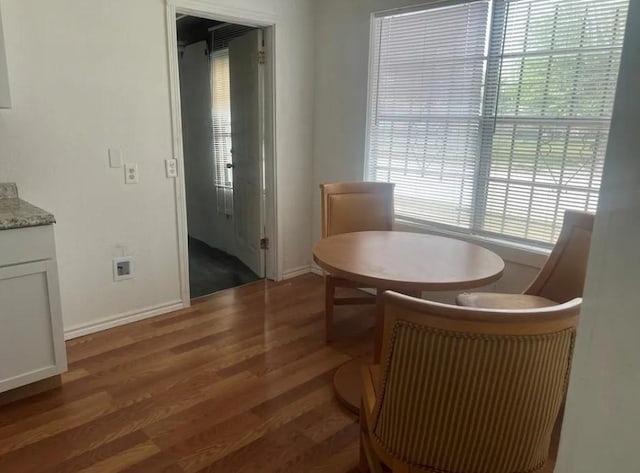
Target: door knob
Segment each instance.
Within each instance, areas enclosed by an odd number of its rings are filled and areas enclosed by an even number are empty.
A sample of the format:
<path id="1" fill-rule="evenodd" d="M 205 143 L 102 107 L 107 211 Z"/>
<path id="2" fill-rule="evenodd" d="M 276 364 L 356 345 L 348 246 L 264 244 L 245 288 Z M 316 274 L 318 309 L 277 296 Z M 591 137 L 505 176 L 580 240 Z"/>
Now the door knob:
<path id="1" fill-rule="evenodd" d="M 230 163 L 227 163 L 226 166 L 226 168 L 230 169 L 234 168 L 234 164 Z"/>

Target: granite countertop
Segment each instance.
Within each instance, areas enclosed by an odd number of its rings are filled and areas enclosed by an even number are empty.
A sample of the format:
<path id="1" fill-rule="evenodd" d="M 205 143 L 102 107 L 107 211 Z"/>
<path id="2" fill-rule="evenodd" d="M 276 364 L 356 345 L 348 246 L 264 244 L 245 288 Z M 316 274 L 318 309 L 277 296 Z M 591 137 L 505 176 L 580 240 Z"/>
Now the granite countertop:
<path id="1" fill-rule="evenodd" d="M 28 227 L 52 224 L 55 223 L 55 217 L 50 213 L 27 202 L 19 198 L 16 183 L 0 183 L 0 230 L 3 230 Z"/>

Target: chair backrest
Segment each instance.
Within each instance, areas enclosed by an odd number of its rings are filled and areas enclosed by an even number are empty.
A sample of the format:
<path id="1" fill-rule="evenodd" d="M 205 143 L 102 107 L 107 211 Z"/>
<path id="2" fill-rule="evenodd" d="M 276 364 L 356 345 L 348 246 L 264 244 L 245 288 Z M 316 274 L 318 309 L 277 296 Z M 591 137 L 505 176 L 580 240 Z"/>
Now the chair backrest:
<path id="1" fill-rule="evenodd" d="M 386 456 L 410 466 L 411 470 L 465 473 L 508 473 L 537 471 L 547 460 L 553 427 L 564 400 L 570 369 L 581 298 L 561 305 L 533 310 L 501 311 L 452 306 L 422 300 L 394 293 L 386 293 L 382 381 L 369 425 L 373 445 Z"/>
<path id="2" fill-rule="evenodd" d="M 577 297 L 582 297 L 589 253 L 594 220 L 594 215 L 589 213 L 569 210 L 565 212 L 563 224 L 558 240 L 546 262 L 530 286 L 525 290 L 525 294 L 541 296 L 559 303 L 565 302 Z"/>
<path id="3" fill-rule="evenodd" d="M 378 231 L 392 230 L 394 217 L 394 202 L 393 198 L 394 184 L 383 182 L 342 182 L 340 183 L 321 184 L 322 200 L 322 238 L 338 234 L 361 231 L 380 230 Z"/>

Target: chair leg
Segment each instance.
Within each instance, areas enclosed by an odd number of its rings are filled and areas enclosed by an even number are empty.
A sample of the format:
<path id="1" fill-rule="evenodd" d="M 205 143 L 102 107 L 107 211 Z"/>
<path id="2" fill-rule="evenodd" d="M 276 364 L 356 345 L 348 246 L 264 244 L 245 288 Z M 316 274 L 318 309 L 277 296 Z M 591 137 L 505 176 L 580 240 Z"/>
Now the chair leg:
<path id="1" fill-rule="evenodd" d="M 366 443 L 368 440 L 368 427 L 367 423 L 364 399 L 362 399 L 361 402 L 360 417 L 359 421 L 360 425 L 360 431 L 359 466 L 358 464 L 360 473 L 370 473 L 371 471 L 369 463 L 369 460 L 366 449 Z"/>
<path id="2" fill-rule="evenodd" d="M 383 473 L 382 465 L 374 452 L 370 443 L 370 436 L 365 404 L 364 396 L 361 401 L 360 410 L 360 416 L 359 420 L 360 426 L 360 449 L 358 469 L 360 473 Z"/>
<path id="3" fill-rule="evenodd" d="M 328 275 L 325 278 L 325 311 L 326 333 L 326 342 L 328 343 L 333 340 L 333 317 L 334 307 L 335 285 L 332 277 Z"/>
<path id="4" fill-rule="evenodd" d="M 360 473 L 369 473 L 371 472 L 364 443 L 365 441 L 364 435 L 362 433 L 360 440 L 360 452 L 358 469 Z"/>

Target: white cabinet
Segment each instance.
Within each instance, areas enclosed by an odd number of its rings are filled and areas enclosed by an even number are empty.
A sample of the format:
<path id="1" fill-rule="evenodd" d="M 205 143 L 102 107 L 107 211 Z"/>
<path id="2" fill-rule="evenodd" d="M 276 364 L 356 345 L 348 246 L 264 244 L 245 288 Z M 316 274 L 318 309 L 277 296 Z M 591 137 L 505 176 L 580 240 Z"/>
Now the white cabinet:
<path id="1" fill-rule="evenodd" d="M 11 108 L 10 92 L 9 89 L 8 72 L 5 49 L 5 43 L 2 24 L 2 13 L 0 10 L 0 108 Z"/>
<path id="2" fill-rule="evenodd" d="M 21 228 L 0 231 L 0 392 L 8 390 L 60 374 L 66 370 L 67 364 L 62 325 L 53 230 L 53 225 Z"/>

